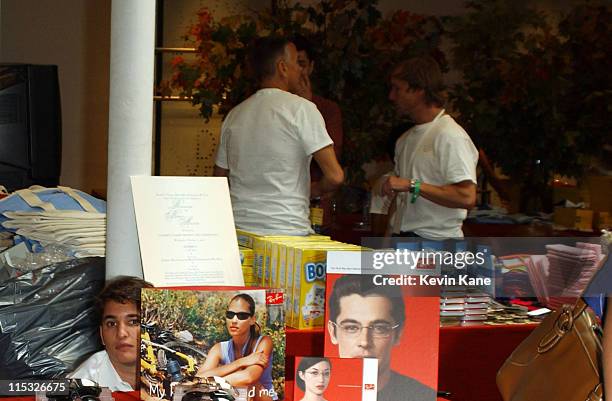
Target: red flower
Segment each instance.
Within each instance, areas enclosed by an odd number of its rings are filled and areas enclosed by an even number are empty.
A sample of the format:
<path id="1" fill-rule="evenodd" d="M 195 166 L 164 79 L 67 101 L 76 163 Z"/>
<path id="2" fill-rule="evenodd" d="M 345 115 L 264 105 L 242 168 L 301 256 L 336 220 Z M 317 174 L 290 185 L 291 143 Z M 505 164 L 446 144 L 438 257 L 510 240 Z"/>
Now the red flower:
<path id="1" fill-rule="evenodd" d="M 180 87 L 182 86 L 181 83 L 182 79 L 180 71 L 176 71 L 172 74 L 171 79 L 171 85 L 176 87 Z"/>
<path id="2" fill-rule="evenodd" d="M 174 68 L 176 68 L 181 65 L 184 64 L 184 58 L 181 56 L 175 56 L 171 61 L 171 66 Z"/>
<path id="3" fill-rule="evenodd" d="M 202 25 L 208 25 L 212 22 L 212 17 L 210 13 L 207 8 L 201 8 L 197 13 L 199 20 Z"/>
<path id="4" fill-rule="evenodd" d="M 199 39 L 202 29 L 201 25 L 197 24 L 195 24 L 190 27 L 189 32 L 188 34 L 195 37 L 197 39 Z"/>
<path id="5" fill-rule="evenodd" d="M 403 10 L 398 10 L 393 14 L 392 18 L 392 22 L 393 24 L 406 25 L 411 14 L 410 12 Z"/>

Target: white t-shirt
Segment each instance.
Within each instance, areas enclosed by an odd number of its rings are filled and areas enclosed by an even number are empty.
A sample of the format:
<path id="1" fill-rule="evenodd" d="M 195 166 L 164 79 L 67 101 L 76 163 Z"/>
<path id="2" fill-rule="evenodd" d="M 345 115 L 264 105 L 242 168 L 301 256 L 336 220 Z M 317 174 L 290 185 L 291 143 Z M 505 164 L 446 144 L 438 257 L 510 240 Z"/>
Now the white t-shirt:
<path id="1" fill-rule="evenodd" d="M 106 351 L 105 350 L 95 353 L 86 360 L 74 371 L 67 376 L 68 378 L 87 379 L 96 382 L 99 386 L 108 388 L 112 391 L 134 391 L 130 384 L 122 380 L 118 373 L 117 373 L 110 360 Z"/>
<path id="2" fill-rule="evenodd" d="M 291 93 L 275 88 L 263 88 L 230 111 L 223 124 L 215 165 L 229 170 L 230 191 L 235 222 L 238 228 L 262 234 L 306 235 L 312 232 L 309 221 L 310 165 L 313 153 L 333 143 L 326 130 L 324 120 L 314 103 Z"/>
<path id="3" fill-rule="evenodd" d="M 416 125 L 404 133 L 396 142 L 395 155 L 395 174 L 403 178 L 410 179 L 419 179 L 423 182 L 435 185 L 447 185 L 469 180 L 476 184 L 476 167 L 478 159 L 478 152 L 465 130 L 455 122 L 453 118 L 444 114 L 437 121 Z M 461 226 L 467 215 L 467 210 L 463 209 L 444 207 L 419 196 L 414 204 L 410 203 L 411 194 L 406 192 L 397 196 L 397 216 L 402 216 L 400 229 L 394 229 L 395 233 L 411 231 L 422 237 L 434 239 L 453 238 L 463 238 Z M 417 152 L 411 164 L 412 152 Z M 424 137 L 430 127 L 432 131 Z"/>

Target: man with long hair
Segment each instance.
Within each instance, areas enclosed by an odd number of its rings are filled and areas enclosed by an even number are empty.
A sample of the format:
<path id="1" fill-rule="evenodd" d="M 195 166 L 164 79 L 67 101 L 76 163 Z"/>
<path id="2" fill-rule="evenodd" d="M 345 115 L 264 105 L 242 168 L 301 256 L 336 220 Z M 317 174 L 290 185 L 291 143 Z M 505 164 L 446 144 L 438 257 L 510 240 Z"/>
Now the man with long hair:
<path id="1" fill-rule="evenodd" d="M 383 194 L 396 200 L 393 234 L 397 236 L 418 237 L 433 239 L 463 238 L 462 223 L 467 215 L 467 210 L 473 207 L 476 201 L 476 167 L 479 153 L 465 130 L 444 112 L 444 89 L 441 71 L 436 61 L 429 57 L 415 57 L 407 60 L 397 65 L 391 75 L 391 88 L 389 96 L 399 114 L 406 115 L 416 124 L 402 135 L 396 143 L 394 175 L 388 177 L 382 187 Z"/>

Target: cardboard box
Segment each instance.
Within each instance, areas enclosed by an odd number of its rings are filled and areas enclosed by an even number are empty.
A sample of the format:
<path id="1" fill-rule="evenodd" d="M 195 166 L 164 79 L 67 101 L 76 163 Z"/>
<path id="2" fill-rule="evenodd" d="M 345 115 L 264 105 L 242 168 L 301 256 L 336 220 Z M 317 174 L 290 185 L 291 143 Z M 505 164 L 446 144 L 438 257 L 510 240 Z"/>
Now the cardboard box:
<path id="1" fill-rule="evenodd" d="M 572 187 L 560 186 L 553 186 L 553 204 L 558 204 L 562 201 L 568 200 L 575 204 L 582 202 L 589 202 L 590 198 L 588 190 L 585 188 Z"/>
<path id="2" fill-rule="evenodd" d="M 276 288 L 286 288 L 287 274 L 287 248 L 301 244 L 307 244 L 315 242 L 320 244 L 321 240 L 319 236 L 309 236 L 307 237 L 297 238 L 279 241 L 272 244 L 271 267 L 271 287 Z M 332 240 L 326 239 L 324 242 Z"/>
<path id="3" fill-rule="evenodd" d="M 571 229 L 582 231 L 593 231 L 593 218 L 594 214 L 592 210 L 571 208 L 556 207 L 554 211 L 553 222 L 556 225 Z"/>
<path id="4" fill-rule="evenodd" d="M 273 278 L 273 269 L 276 275 L 277 264 L 273 265 L 273 255 L 275 250 L 272 244 L 284 241 L 309 242 L 314 241 L 329 240 L 329 237 L 317 235 L 310 235 L 308 236 L 265 236 L 253 237 L 254 263 L 254 269 L 256 273 L 256 280 L 259 286 L 266 287 L 271 287 L 277 280 Z M 278 258 L 274 256 L 274 263 L 277 263 Z"/>
<path id="5" fill-rule="evenodd" d="M 594 211 L 607 212 L 612 213 L 612 176 L 589 176 L 586 180 L 590 196 L 590 209 Z"/>
<path id="6" fill-rule="evenodd" d="M 257 239 L 263 237 L 260 235 L 258 235 L 254 233 L 239 229 L 236 229 L 237 238 L 238 244 L 239 246 L 244 247 L 251 249 L 255 248 L 254 247 L 254 241 Z"/>
<path id="7" fill-rule="evenodd" d="M 239 247 L 239 250 L 244 280 L 245 286 L 256 286 L 254 266 L 254 253 L 252 249 L 247 248 L 243 247 Z"/>
<path id="8" fill-rule="evenodd" d="M 298 245 L 294 249 L 292 269 L 293 273 L 293 283 L 288 283 L 287 290 L 291 292 L 291 297 L 289 315 L 287 319 L 288 325 L 297 329 L 305 329 L 320 328 L 324 326 L 325 291 L 327 255 L 328 250 L 337 250 L 358 251 L 362 249 L 360 246 L 336 242 L 331 243 Z"/>
<path id="9" fill-rule="evenodd" d="M 612 227 L 612 214 L 609 212 L 598 211 L 594 213 L 594 229 L 598 230 L 607 229 L 611 229 Z"/>

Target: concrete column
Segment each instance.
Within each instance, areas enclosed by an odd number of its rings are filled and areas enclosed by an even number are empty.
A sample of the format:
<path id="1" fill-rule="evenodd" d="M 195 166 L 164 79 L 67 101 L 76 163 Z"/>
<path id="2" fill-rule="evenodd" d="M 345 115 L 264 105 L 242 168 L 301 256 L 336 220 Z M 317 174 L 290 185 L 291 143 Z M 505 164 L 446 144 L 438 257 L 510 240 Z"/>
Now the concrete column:
<path id="1" fill-rule="evenodd" d="M 130 175 L 151 175 L 152 145 L 152 125 L 154 64 L 155 0 L 113 0 L 111 14 L 110 92 L 109 113 L 108 164 L 108 199 L 106 257 L 106 275 L 107 279 L 120 275 L 129 275 L 143 277 L 130 183 Z"/>

